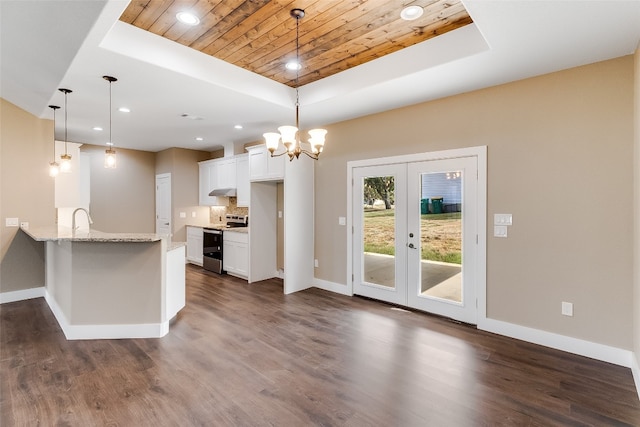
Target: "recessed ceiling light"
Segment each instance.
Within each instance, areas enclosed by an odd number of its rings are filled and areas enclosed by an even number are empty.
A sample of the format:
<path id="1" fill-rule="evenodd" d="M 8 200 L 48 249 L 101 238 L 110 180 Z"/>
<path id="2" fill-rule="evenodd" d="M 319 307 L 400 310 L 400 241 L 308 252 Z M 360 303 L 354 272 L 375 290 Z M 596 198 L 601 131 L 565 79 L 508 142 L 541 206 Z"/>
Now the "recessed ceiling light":
<path id="1" fill-rule="evenodd" d="M 405 8 L 402 10 L 400 15 L 403 20 L 407 20 L 407 21 L 416 19 L 423 15 L 424 11 L 422 7 L 414 5 L 415 6 L 410 6 Z"/>
<path id="2" fill-rule="evenodd" d="M 202 141 L 205 139 L 201 137 L 196 137 L 195 140 L 198 141 Z"/>
<path id="3" fill-rule="evenodd" d="M 187 12 L 180 12 L 176 14 L 176 18 L 181 22 L 188 25 L 194 26 L 200 23 L 200 21 L 198 17 L 191 13 Z"/>
<path id="4" fill-rule="evenodd" d="M 120 112 L 129 113 L 131 110 L 129 108 L 125 107 L 120 107 L 119 110 Z"/>
<path id="5" fill-rule="evenodd" d="M 102 131 L 103 129 L 102 127 L 96 126 L 92 128 L 95 131 Z"/>
<path id="6" fill-rule="evenodd" d="M 299 63 L 294 60 L 293 60 L 286 63 L 285 68 L 288 70 L 294 71 L 299 70 L 302 68 L 300 63 Z"/>
<path id="7" fill-rule="evenodd" d="M 203 120 L 203 117 L 198 116 L 187 113 L 184 113 L 180 115 L 180 117 L 185 118 L 192 120 Z"/>
<path id="8" fill-rule="evenodd" d="M 235 125 L 234 128 L 237 129 L 243 129 L 243 126 L 241 125 Z"/>

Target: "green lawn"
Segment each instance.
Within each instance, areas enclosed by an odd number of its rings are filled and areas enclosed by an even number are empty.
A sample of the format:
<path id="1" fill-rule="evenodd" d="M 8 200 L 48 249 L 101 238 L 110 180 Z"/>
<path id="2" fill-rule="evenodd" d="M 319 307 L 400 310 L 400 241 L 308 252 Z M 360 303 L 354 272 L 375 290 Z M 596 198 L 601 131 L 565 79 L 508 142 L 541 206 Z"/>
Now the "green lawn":
<path id="1" fill-rule="evenodd" d="M 461 264 L 461 213 L 449 213 L 421 215 L 421 224 L 422 248 L 421 255 L 422 259 L 452 263 Z M 366 211 L 364 215 L 365 227 L 365 235 L 364 248 L 365 252 L 393 255 L 395 254 L 394 239 L 394 217 L 395 213 L 394 209 L 384 210 L 375 209 Z"/>

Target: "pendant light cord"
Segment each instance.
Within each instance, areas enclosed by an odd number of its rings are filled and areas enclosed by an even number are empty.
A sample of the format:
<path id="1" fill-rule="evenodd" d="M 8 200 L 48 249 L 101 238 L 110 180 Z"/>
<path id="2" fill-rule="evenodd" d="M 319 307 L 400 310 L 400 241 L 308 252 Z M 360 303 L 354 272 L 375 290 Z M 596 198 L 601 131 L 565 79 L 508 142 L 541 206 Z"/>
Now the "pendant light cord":
<path id="1" fill-rule="evenodd" d="M 56 113 L 57 107 L 55 108 L 52 107 L 54 106 L 50 106 L 53 110 L 53 116 L 54 114 L 53 122 L 54 126 L 53 137 L 53 161 L 55 164 L 55 137 L 56 119 Z"/>
<path id="2" fill-rule="evenodd" d="M 68 92 L 65 92 L 65 155 L 67 155 L 67 110 L 67 100 Z"/>
<path id="3" fill-rule="evenodd" d="M 299 56 L 299 23 L 300 17 L 296 15 L 296 82 L 295 80 L 296 89 L 296 123 L 295 125 L 298 130 L 296 134 L 297 146 L 300 147 L 300 142 L 299 113 L 299 89 L 298 91 L 299 83 L 299 71 L 301 67 Z"/>
<path id="4" fill-rule="evenodd" d="M 109 81 L 109 90 L 110 94 L 109 99 L 110 100 L 109 105 L 109 112 L 110 110 L 109 119 L 109 150 L 113 149 L 112 134 L 112 81 Z"/>

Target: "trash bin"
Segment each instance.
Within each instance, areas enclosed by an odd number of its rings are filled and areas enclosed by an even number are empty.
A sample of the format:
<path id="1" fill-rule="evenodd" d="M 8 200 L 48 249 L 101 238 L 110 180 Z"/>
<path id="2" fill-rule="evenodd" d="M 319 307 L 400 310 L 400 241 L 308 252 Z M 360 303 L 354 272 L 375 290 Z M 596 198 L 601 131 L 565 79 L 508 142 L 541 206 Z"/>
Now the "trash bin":
<path id="1" fill-rule="evenodd" d="M 429 200 L 428 198 L 426 199 L 421 199 L 421 214 L 424 215 L 429 213 Z"/>
<path id="2" fill-rule="evenodd" d="M 432 197 L 431 199 L 432 209 L 432 213 L 435 214 L 440 214 L 442 213 L 443 203 L 443 197 Z"/>

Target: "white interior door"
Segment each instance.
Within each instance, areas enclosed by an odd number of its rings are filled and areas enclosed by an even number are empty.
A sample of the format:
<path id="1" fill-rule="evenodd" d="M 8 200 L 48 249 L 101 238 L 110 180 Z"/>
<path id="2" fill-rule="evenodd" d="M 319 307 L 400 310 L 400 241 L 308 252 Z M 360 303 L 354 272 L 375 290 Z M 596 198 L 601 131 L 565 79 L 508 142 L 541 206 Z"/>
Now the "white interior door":
<path id="1" fill-rule="evenodd" d="M 171 173 L 163 174 L 156 175 L 156 225 L 155 229 L 157 234 L 164 236 L 170 237 L 171 233 Z"/>
<path id="2" fill-rule="evenodd" d="M 408 306 L 465 322 L 475 324 L 477 317 L 476 285 L 478 256 L 477 231 L 477 157 L 465 157 L 461 158 L 408 163 L 408 233 L 409 241 L 407 272 Z"/>
<path id="3" fill-rule="evenodd" d="M 353 249 L 353 281 L 355 294 L 403 305 L 407 305 L 406 256 L 406 164 L 398 164 L 353 168 L 353 210 L 352 214 L 354 230 Z"/>
<path id="4" fill-rule="evenodd" d="M 477 156 L 450 158 L 353 168 L 352 210 L 353 290 L 355 294 L 415 308 L 470 323 L 477 323 L 476 280 L 478 276 L 478 213 Z"/>

